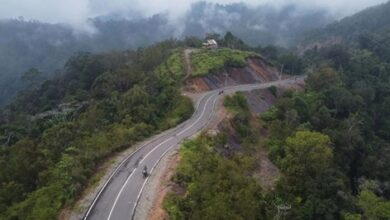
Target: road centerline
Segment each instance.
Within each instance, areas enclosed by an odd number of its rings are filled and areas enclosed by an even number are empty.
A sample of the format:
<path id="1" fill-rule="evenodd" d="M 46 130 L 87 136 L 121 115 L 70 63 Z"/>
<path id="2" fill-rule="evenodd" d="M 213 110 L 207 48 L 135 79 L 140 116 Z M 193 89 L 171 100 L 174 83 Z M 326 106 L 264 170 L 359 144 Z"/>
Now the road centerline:
<path id="1" fill-rule="evenodd" d="M 136 171 L 138 169 L 136 168 L 132 170 L 132 172 L 126 180 L 116 197 L 112 207 L 111 208 L 109 215 L 107 219 L 108 220 L 110 220 L 113 212 L 119 199 L 122 194 L 124 189 L 127 185 L 130 179 Z M 160 146 L 174 138 L 171 137 L 167 139 L 159 144 L 142 159 L 139 163 L 140 164 L 142 164 L 143 161 L 156 149 Z"/>
<path id="2" fill-rule="evenodd" d="M 197 120 L 192 124 L 188 127 L 177 134 L 177 136 L 181 135 L 182 134 L 193 127 L 194 125 L 198 123 L 198 122 L 203 116 L 205 112 L 207 105 L 207 104 L 213 96 L 214 96 L 218 93 L 215 93 L 209 97 L 206 102 L 204 106 L 201 114 Z"/>

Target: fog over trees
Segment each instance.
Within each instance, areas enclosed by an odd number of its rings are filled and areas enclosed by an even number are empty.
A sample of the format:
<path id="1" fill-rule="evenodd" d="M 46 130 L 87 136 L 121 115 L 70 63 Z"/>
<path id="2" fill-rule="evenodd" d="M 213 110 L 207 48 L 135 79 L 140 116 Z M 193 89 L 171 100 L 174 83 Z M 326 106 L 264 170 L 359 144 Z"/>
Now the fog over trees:
<path id="1" fill-rule="evenodd" d="M 110 50 L 118 50 L 122 51 L 131 48 L 143 47 L 162 40 L 172 38 L 183 38 L 187 36 L 205 37 L 206 33 L 214 32 L 222 35 L 229 31 L 236 35 L 252 46 L 273 44 L 292 47 L 295 37 L 308 30 L 314 28 L 321 27 L 337 18 L 335 13 L 320 7 L 308 9 L 301 4 L 285 4 L 281 6 L 266 4 L 255 6 L 243 3 L 234 3 L 226 5 L 202 2 L 196 2 L 188 10 L 175 13 L 167 11 L 151 15 L 145 15 L 146 13 L 129 9 L 125 11 L 116 11 L 90 18 L 84 23 L 75 20 L 69 22 L 65 17 L 63 23 L 57 23 L 53 22 L 47 23 L 41 21 L 20 17 L 16 19 L 6 19 L 0 20 L 0 105 L 4 105 L 21 89 L 29 85 L 29 83 L 20 79 L 22 75 L 31 68 L 35 68 L 42 72 L 42 78 L 49 78 L 60 73 L 66 59 L 75 53 L 80 51 L 99 52 Z M 96 2 L 95 8 L 99 6 Z"/>

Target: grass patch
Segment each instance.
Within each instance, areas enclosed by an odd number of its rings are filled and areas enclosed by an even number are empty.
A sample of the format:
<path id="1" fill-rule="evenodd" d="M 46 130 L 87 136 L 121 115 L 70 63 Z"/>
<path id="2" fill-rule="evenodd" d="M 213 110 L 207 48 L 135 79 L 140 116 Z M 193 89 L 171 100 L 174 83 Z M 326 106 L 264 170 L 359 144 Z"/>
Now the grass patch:
<path id="1" fill-rule="evenodd" d="M 227 66 L 232 67 L 244 67 L 247 63 L 246 59 L 250 57 L 257 56 L 257 54 L 252 52 L 235 50 L 227 48 L 222 48 L 214 51 L 210 50 L 203 50 L 192 55 L 193 76 L 202 76 L 206 75 L 210 73 L 215 73 L 220 71 Z"/>

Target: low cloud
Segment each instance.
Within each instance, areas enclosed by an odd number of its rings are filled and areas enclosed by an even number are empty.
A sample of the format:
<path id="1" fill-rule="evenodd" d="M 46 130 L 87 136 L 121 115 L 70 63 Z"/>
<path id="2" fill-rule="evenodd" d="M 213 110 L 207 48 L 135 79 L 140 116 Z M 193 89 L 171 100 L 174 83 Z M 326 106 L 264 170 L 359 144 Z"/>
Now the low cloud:
<path id="1" fill-rule="evenodd" d="M 70 25 L 78 30 L 86 30 L 93 33 L 93 27 L 88 23 L 88 19 L 98 16 L 113 14 L 120 15 L 124 17 L 135 17 L 131 14 L 146 16 L 150 16 L 157 13 L 167 13 L 172 20 L 182 17 L 193 3 L 199 2 L 199 0 L 189 0 L 185 1 L 169 0 L 70 0 L 63 1 L 43 0 L 8 0 L 3 2 L 0 8 L 0 19 L 19 18 L 21 16 L 28 20 L 32 19 L 52 23 L 64 23 Z M 314 8 L 318 9 L 323 8 L 339 18 L 356 12 L 370 6 L 385 2 L 385 0 L 329 0 L 325 1 L 319 0 L 294 0 L 238 0 L 253 7 L 265 4 L 276 7 L 280 7 L 289 4 L 299 5 L 300 7 L 309 9 Z M 237 2 L 237 0 L 209 0 L 210 3 L 229 4 Z"/>

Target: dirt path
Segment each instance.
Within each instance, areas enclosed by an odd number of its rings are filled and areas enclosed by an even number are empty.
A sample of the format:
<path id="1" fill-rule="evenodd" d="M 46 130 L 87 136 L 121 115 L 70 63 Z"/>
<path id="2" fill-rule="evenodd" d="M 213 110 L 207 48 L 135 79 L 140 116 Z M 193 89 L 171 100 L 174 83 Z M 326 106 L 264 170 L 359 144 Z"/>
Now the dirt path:
<path id="1" fill-rule="evenodd" d="M 192 74 L 191 56 L 191 52 L 192 53 L 199 51 L 199 49 L 189 48 L 191 49 L 185 49 L 184 52 L 184 60 L 185 64 L 184 68 L 185 68 L 186 75 L 183 79 L 183 81 L 184 81 L 189 78 Z"/>

